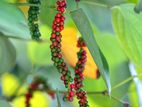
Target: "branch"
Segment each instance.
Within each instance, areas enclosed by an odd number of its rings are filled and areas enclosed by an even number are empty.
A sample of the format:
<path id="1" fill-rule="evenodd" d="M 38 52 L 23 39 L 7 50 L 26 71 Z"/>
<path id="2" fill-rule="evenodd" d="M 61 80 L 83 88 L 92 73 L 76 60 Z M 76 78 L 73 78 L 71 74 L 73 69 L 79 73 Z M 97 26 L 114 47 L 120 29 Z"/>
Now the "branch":
<path id="1" fill-rule="evenodd" d="M 98 6 L 110 9 L 114 6 L 116 5 L 120 5 L 126 3 L 126 2 L 119 3 L 111 5 L 106 4 L 102 3 L 99 3 L 94 1 L 90 1 L 82 0 L 84 1 L 80 1 L 80 2 L 92 5 L 97 6 Z"/>
<path id="2" fill-rule="evenodd" d="M 37 4 L 33 4 L 25 3 L 8 3 L 10 4 L 18 6 L 31 6 L 40 7 L 42 5 Z M 51 6 L 47 6 L 45 7 L 52 8 L 56 8 L 56 6 L 52 5 Z M 43 5 L 44 5 L 44 4 L 43 3 Z"/>
<path id="3" fill-rule="evenodd" d="M 92 5 L 98 6 L 106 8 L 112 7 L 111 6 L 104 4 L 95 2 L 87 1 L 80 1 L 80 2 Z"/>
<path id="4" fill-rule="evenodd" d="M 135 78 L 142 76 L 142 74 L 137 75 L 133 76 L 132 76 L 128 78 L 120 83 L 113 87 L 112 86 L 112 90 L 114 90 L 129 82 Z"/>
<path id="5" fill-rule="evenodd" d="M 35 40 L 30 39 L 26 39 L 17 37 L 11 36 L 5 36 L 10 39 L 14 39 L 21 40 L 27 42 L 31 42 Z M 42 43 L 50 43 L 50 41 L 46 39 L 42 39 L 38 41 L 35 42 Z M 0 35 L 0 36 L 4 36 L 2 35 Z"/>

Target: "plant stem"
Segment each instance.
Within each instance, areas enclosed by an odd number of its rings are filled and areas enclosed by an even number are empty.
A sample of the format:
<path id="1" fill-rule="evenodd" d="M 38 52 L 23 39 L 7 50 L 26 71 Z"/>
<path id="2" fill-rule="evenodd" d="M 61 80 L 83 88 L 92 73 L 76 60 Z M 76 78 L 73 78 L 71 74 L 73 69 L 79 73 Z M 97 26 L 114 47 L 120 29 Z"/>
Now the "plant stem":
<path id="1" fill-rule="evenodd" d="M 23 3 L 11 3 L 9 4 L 20 6 L 31 6 L 40 7 L 42 5 L 35 4 Z M 48 8 L 55 8 L 54 4 L 53 6 L 48 6 Z M 43 3 L 43 5 L 44 5 L 44 4 Z"/>
<path id="2" fill-rule="evenodd" d="M 138 77 L 142 76 L 142 74 L 140 74 L 138 75 L 132 76 L 128 78 L 120 83 L 113 87 L 112 86 L 112 90 L 114 90 L 129 82 L 135 78 Z"/>
<path id="3" fill-rule="evenodd" d="M 21 6 L 32 6 L 39 7 L 41 5 L 35 4 L 23 3 L 14 3 L 14 5 Z"/>
<path id="4" fill-rule="evenodd" d="M 102 91 L 91 91 L 93 92 L 89 91 L 88 90 L 87 94 L 92 95 L 98 94 L 102 95 L 107 96 L 120 103 L 124 105 L 127 104 L 128 104 L 128 103 L 121 100 L 111 95 L 110 96 L 106 90 Z M 17 96 L 13 96 L 10 98 L 8 98 L 4 96 L 1 96 L 0 99 L 4 99 L 3 98 L 9 101 L 12 101 L 14 98 L 23 96 L 26 94 L 22 94 Z M 49 90 L 57 94 L 60 94 L 58 93 L 62 94 L 67 93 L 67 91 L 59 90 Z M 39 91 L 43 91 L 47 93 L 48 95 L 48 90 L 44 89 L 39 89 Z M 57 98 L 58 104 L 59 107 L 62 107 L 60 105 L 59 98 Z M 58 95 L 57 97 L 59 97 Z"/>
<path id="5" fill-rule="evenodd" d="M 110 6 L 105 4 L 94 2 L 83 0 L 85 1 L 80 1 L 83 3 L 85 3 L 98 6 L 106 8 L 109 8 Z"/>
<path id="6" fill-rule="evenodd" d="M 111 98 L 116 101 L 124 105 L 126 104 L 130 105 L 128 103 L 121 100 L 111 95 Z"/>
<path id="7" fill-rule="evenodd" d="M 8 37 L 9 39 L 17 39 L 17 40 L 21 40 L 26 42 L 31 42 L 34 41 L 34 40 L 31 39 L 24 39 L 24 38 L 14 37 L 14 36 L 5 36 Z M 38 41 L 38 43 L 50 43 L 50 40 L 44 40 L 42 39 Z M 1 35 L 0 35 L 1 36 Z M 36 42 L 37 42 L 37 41 Z"/>
<path id="8" fill-rule="evenodd" d="M 59 92 L 57 88 L 56 93 L 57 99 L 58 107 L 62 107 L 61 106 L 59 95 Z"/>

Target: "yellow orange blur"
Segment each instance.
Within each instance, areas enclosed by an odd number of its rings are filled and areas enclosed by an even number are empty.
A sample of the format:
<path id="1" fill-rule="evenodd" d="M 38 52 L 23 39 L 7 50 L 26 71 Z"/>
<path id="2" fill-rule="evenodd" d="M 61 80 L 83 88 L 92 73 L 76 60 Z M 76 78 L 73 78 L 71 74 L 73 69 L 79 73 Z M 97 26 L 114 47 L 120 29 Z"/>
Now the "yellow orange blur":
<path id="1" fill-rule="evenodd" d="M 77 43 L 77 30 L 74 28 L 65 28 L 62 32 L 62 43 L 61 41 L 62 47 L 62 53 L 66 61 L 73 67 L 75 67 L 77 60 L 77 54 L 75 54 L 79 51 L 79 47 L 78 49 L 76 45 Z M 85 49 L 87 52 L 87 60 L 85 68 L 84 75 L 91 78 L 97 78 L 97 67 L 88 49 L 89 48 L 85 48 Z"/>
<path id="2" fill-rule="evenodd" d="M 29 6 L 19 6 L 19 7 L 23 12 L 25 15 L 26 17 L 28 14 L 28 12 Z M 19 0 L 19 3 L 26 3 L 28 1 L 24 0 Z"/>
<path id="3" fill-rule="evenodd" d="M 4 74 L 1 79 L 2 89 L 2 93 L 3 91 L 4 96 L 12 96 L 15 92 L 16 90 L 17 92 L 17 86 L 18 88 L 20 84 L 18 78 L 15 76 L 11 74 Z M 49 107 L 49 101 L 50 103 L 49 99 L 50 100 L 48 96 L 44 93 L 39 91 L 36 91 L 34 94 L 32 100 L 31 98 L 31 103 L 32 107 Z M 12 102 L 13 107 L 25 107 L 25 97 L 23 96 L 19 96 L 21 97 L 16 97 Z M 19 89 L 17 93 L 16 91 L 17 96 L 23 94 L 27 91 L 27 88 L 24 86 L 22 86 L 20 90 Z"/>
<path id="4" fill-rule="evenodd" d="M 49 107 L 49 102 L 48 104 L 49 100 L 49 97 L 48 99 L 47 95 L 42 92 L 38 91 L 36 91 L 33 96 L 33 97 L 30 102 L 32 106 L 33 107 Z M 13 106 L 16 107 L 25 107 L 25 97 L 23 96 L 19 97 L 17 97 L 13 102 Z"/>

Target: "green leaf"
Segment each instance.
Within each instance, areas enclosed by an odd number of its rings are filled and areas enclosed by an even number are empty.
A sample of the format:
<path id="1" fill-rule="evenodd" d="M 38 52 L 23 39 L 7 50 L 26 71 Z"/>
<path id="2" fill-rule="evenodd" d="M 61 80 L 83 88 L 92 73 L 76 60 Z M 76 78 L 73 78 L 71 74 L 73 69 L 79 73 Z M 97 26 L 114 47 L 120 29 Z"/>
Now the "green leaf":
<path id="1" fill-rule="evenodd" d="M 30 37 L 29 29 L 26 22 L 24 14 L 14 5 L 8 4 L 9 3 L 0 2 L 0 17 L 1 15 L 0 20 L 0 32 L 6 36 L 20 38 L 29 39 Z"/>
<path id="2" fill-rule="evenodd" d="M 109 75 L 109 71 L 108 66 L 105 59 L 98 46 L 94 37 L 94 33 L 92 29 L 88 19 L 86 15 L 83 11 L 82 9 L 78 9 L 78 10 L 73 11 L 70 13 L 78 29 L 82 35 L 90 51 L 92 56 L 98 67 L 105 82 L 108 89 L 108 92 L 110 92 L 111 88 L 110 80 Z"/>
<path id="3" fill-rule="evenodd" d="M 22 80 L 23 80 L 23 77 L 24 79 L 26 75 L 30 73 L 31 70 L 32 72 L 33 66 L 28 56 L 27 47 L 28 42 L 26 42 L 22 40 L 15 39 L 11 39 L 11 40 L 13 44 L 16 49 L 16 65 L 14 71 L 13 69 L 13 73 L 15 73 L 18 78 Z"/>
<path id="4" fill-rule="evenodd" d="M 140 13 L 142 10 L 142 0 L 139 0 L 139 1 L 134 9 L 136 13 Z"/>
<path id="5" fill-rule="evenodd" d="M 86 2 L 86 3 L 98 5 L 103 6 L 103 5 L 110 6 L 117 5 L 122 3 L 126 3 L 126 0 L 81 0 L 81 2 Z"/>
<path id="6" fill-rule="evenodd" d="M 5 37 L 6 36 L 0 35 L 0 73 L 10 71 L 13 67 L 15 65 L 16 59 L 16 51 L 14 47 L 13 48 L 13 44 Z"/>
<path id="7" fill-rule="evenodd" d="M 1 0 L 0 2 L 4 2 L 11 3 L 16 3 L 18 1 L 16 0 Z"/>
<path id="8" fill-rule="evenodd" d="M 12 107 L 8 102 L 4 100 L 0 100 L 0 107 Z"/>
<path id="9" fill-rule="evenodd" d="M 126 0 L 130 3 L 138 3 L 139 0 Z"/>
<path id="10" fill-rule="evenodd" d="M 101 6 L 93 4 L 93 3 L 80 2 L 79 6 L 81 7 L 89 18 L 92 23 L 91 24 L 96 26 L 96 27 L 102 31 L 108 31 L 113 32 L 113 28 L 111 22 L 111 11 L 110 9 L 105 7 L 105 8 Z"/>
<path id="11" fill-rule="evenodd" d="M 135 82 L 133 82 L 130 87 L 129 90 L 130 101 L 132 106 L 133 107 L 140 107 L 138 95 L 136 87 L 134 83 Z"/>
<path id="12" fill-rule="evenodd" d="M 42 36 L 43 42 L 34 42 L 36 41 L 29 42 L 28 47 L 28 53 L 29 57 L 33 64 L 42 65 L 46 65 L 54 63 L 51 61 L 51 57 L 50 44 L 50 38 L 49 33 L 50 35 L 50 30 L 47 26 L 41 25 L 43 26 L 40 26 L 41 35 L 44 35 Z"/>
<path id="13" fill-rule="evenodd" d="M 28 46 L 28 51 L 29 55 L 28 53 L 30 60 L 31 58 L 32 63 L 34 64 L 41 65 L 45 65 L 52 64 L 51 58 L 50 45 L 49 43 L 44 43 L 30 42 Z"/>
<path id="14" fill-rule="evenodd" d="M 117 39 L 116 36 L 114 36 L 108 33 L 97 33 L 96 38 L 97 42 L 99 46 L 102 51 L 102 52 L 106 58 L 107 59 L 110 70 L 110 75 L 111 83 L 112 87 L 116 86 L 116 85 L 130 77 L 130 74 L 128 66 L 128 60 L 126 56 L 121 48 Z M 123 107 L 123 104 L 121 104 L 118 102 L 112 99 L 111 100 L 109 96 L 99 95 L 98 94 L 94 96 L 89 96 L 89 99 L 93 101 L 95 106 L 98 107 L 104 107 L 102 106 L 111 107 L 116 107 L 116 105 L 120 105 L 117 107 Z M 105 90 L 104 83 L 102 79 L 103 78 L 98 79 L 98 80 L 86 78 L 84 82 L 85 86 L 85 90 L 90 91 L 101 91 Z M 127 95 L 130 83 L 131 82 L 127 82 L 127 83 L 117 88 L 112 90 L 112 96 L 114 96 L 118 98 L 118 99 L 122 99 L 123 98 Z M 100 102 L 104 101 L 103 102 L 103 103 Z M 91 87 L 94 86 L 96 87 Z M 119 77 L 121 78 L 118 78 Z"/>
<path id="15" fill-rule="evenodd" d="M 137 14 L 133 11 L 134 5 L 130 4 L 124 4 L 126 5 L 121 5 L 119 8 L 118 6 L 113 8 L 112 11 L 112 15 L 114 28 L 120 42 L 122 46 L 122 47 L 126 54 L 132 62 L 133 63 L 134 63 L 137 68 L 142 68 L 142 41 L 142 23 L 141 18 L 142 20 L 142 14 Z M 141 72 L 141 71 L 142 70 L 138 71 Z"/>
<path id="16" fill-rule="evenodd" d="M 41 22 L 44 23 L 48 24 L 49 27 L 52 27 L 52 23 L 54 19 L 55 13 L 56 15 L 56 10 L 53 8 L 49 8 L 49 6 L 55 6 L 56 0 L 50 0 L 46 1 L 48 0 L 43 0 L 41 5 L 41 9 L 40 18 Z"/>

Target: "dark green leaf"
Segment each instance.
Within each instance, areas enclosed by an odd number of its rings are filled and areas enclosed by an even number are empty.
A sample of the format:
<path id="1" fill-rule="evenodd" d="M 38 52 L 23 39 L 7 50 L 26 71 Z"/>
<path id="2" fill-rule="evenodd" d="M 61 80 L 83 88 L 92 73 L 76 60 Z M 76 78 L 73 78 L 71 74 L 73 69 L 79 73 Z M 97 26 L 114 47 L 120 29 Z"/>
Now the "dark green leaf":
<path id="1" fill-rule="evenodd" d="M 105 82 L 109 92 L 110 92 L 111 88 L 109 75 L 109 71 L 108 66 L 106 62 L 104 57 L 101 56 L 103 56 L 98 46 L 94 37 L 94 33 L 91 27 L 87 17 L 85 13 L 84 13 L 82 9 L 78 9 L 78 10 L 73 11 L 70 13 L 78 29 L 82 35 L 90 51 L 92 56 L 98 67 Z"/>
<path id="2" fill-rule="evenodd" d="M 135 8 L 134 9 L 136 13 L 140 13 L 142 10 L 142 0 L 139 0 L 139 1 Z"/>
<path id="3" fill-rule="evenodd" d="M 49 27 L 52 27 L 52 23 L 54 19 L 54 17 L 56 13 L 56 9 L 54 8 L 49 8 L 49 6 L 55 6 L 56 2 L 56 0 L 43 0 L 42 3 L 41 8 L 40 19 L 42 23 L 44 23 L 48 24 Z"/>
<path id="4" fill-rule="evenodd" d="M 14 46 L 13 48 L 13 44 L 5 37 L 6 36 L 0 35 L 0 73 L 10 71 L 13 67 L 15 65 L 16 59 L 16 52 Z"/>
<path id="5" fill-rule="evenodd" d="M 10 105 L 7 101 L 3 100 L 0 100 L 0 107 L 12 107 L 12 105 Z"/>
<path id="6" fill-rule="evenodd" d="M 6 3 L 0 2 L 0 24 L 1 22 L 0 27 L 0 32 L 4 34 L 6 36 L 10 36 L 14 37 L 19 38 L 29 39 L 30 37 L 30 35 L 28 27 L 26 22 L 25 17 L 21 11 L 14 5 L 13 5 Z"/>

